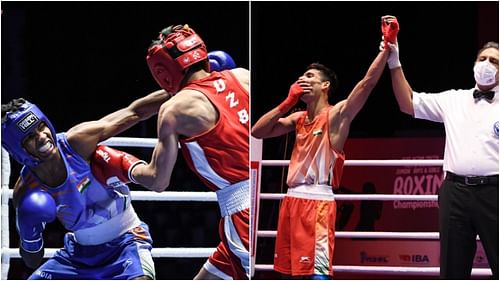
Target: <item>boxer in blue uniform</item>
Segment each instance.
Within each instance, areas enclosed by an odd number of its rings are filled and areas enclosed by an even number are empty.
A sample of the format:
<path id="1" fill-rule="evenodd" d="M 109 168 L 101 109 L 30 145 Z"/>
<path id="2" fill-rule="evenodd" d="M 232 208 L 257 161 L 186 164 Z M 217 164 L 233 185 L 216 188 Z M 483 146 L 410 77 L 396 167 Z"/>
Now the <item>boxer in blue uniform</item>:
<path id="1" fill-rule="evenodd" d="M 81 123 L 62 133 L 56 134 L 50 121 L 37 106 L 23 99 L 16 99 L 2 106 L 2 145 L 14 159 L 23 165 L 19 178 L 14 187 L 14 204 L 16 211 L 16 224 L 20 239 L 20 253 L 26 265 L 31 268 L 37 268 L 28 279 L 155 279 L 155 270 L 151 254 L 152 242 L 147 225 L 139 219 L 132 206 L 129 189 L 125 182 L 116 182 L 111 186 L 102 183 L 98 176 L 105 165 L 95 166 L 90 164 L 93 157 L 106 157 L 95 153 L 98 143 L 127 129 L 133 125 L 156 114 L 161 104 L 171 96 L 162 90 L 150 94 L 133 102 L 127 107 L 110 114 L 99 120 Z M 64 238 L 64 247 L 56 252 L 54 256 L 38 268 L 44 256 L 43 233 L 46 224 L 53 221 L 57 218 L 68 231 Z M 138 158 L 123 154 L 123 164 L 125 169 L 141 162 Z"/>

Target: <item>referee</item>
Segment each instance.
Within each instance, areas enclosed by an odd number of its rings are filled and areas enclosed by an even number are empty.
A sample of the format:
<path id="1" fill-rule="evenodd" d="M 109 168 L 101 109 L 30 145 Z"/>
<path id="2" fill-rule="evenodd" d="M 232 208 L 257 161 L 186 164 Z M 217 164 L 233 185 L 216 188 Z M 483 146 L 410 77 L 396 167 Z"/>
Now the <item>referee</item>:
<path id="1" fill-rule="evenodd" d="M 392 45 L 388 63 L 391 73 L 393 89 L 401 111 L 417 118 L 444 123 L 446 134 L 443 171 L 447 174 L 439 191 L 440 255 L 440 274 L 442 279 L 470 279 L 476 248 L 476 234 L 480 237 L 493 273 L 493 279 L 498 279 L 499 239 L 498 207 L 499 197 L 499 114 L 500 110 L 498 92 L 498 65 L 499 55 L 497 42 L 488 42 L 479 51 L 473 68 L 476 84 L 473 89 L 450 90 L 434 94 L 430 94 L 413 92 L 403 73 L 398 55 L 398 45 Z"/>

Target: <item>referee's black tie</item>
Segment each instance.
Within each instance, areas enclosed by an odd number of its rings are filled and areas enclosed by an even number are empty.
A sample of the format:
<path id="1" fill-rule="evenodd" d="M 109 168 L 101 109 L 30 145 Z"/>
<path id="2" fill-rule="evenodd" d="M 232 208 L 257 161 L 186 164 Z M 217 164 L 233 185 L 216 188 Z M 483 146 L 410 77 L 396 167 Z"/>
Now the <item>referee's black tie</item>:
<path id="1" fill-rule="evenodd" d="M 473 96 L 475 99 L 479 99 L 483 98 L 489 101 L 491 101 L 493 98 L 495 94 L 495 92 L 493 91 L 481 91 L 477 89 L 473 91 Z"/>

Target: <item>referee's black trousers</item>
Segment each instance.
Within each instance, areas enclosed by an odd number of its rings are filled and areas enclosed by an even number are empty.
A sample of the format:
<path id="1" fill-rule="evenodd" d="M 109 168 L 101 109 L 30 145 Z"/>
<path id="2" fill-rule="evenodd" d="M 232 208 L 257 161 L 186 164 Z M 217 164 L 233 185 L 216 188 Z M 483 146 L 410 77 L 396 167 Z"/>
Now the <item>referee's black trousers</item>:
<path id="1" fill-rule="evenodd" d="M 439 212 L 440 234 L 440 275 L 441 279 L 470 279 L 476 250 L 476 235 L 479 235 L 480 239 L 485 250 L 490 267 L 493 273 L 493 279 L 498 280 L 499 236 L 499 224 L 498 220 L 499 214 L 499 201 L 498 184 L 491 184 L 470 186 L 445 179 L 439 191 Z"/>

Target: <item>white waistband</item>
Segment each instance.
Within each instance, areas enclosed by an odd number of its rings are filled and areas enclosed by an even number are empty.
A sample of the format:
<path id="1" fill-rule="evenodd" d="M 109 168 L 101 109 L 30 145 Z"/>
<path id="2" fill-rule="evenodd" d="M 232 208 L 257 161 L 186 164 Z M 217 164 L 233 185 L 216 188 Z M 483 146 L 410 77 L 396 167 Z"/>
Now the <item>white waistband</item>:
<path id="1" fill-rule="evenodd" d="M 287 196 L 292 197 L 308 199 L 334 201 L 334 195 L 331 186 L 327 185 L 299 185 L 292 188 L 288 187 Z"/>
<path id="2" fill-rule="evenodd" d="M 134 210 L 131 204 L 127 209 L 122 213 L 114 217 L 107 221 L 93 227 L 78 230 L 74 232 L 75 238 L 77 242 L 82 245 L 97 245 L 105 243 L 111 241 L 116 238 L 120 236 L 129 230 L 139 226 L 141 222 Z"/>
<path id="3" fill-rule="evenodd" d="M 245 209 L 249 208 L 250 206 L 249 180 L 245 180 L 226 187 L 217 191 L 216 192 L 217 197 L 222 217 L 228 216 Z"/>

